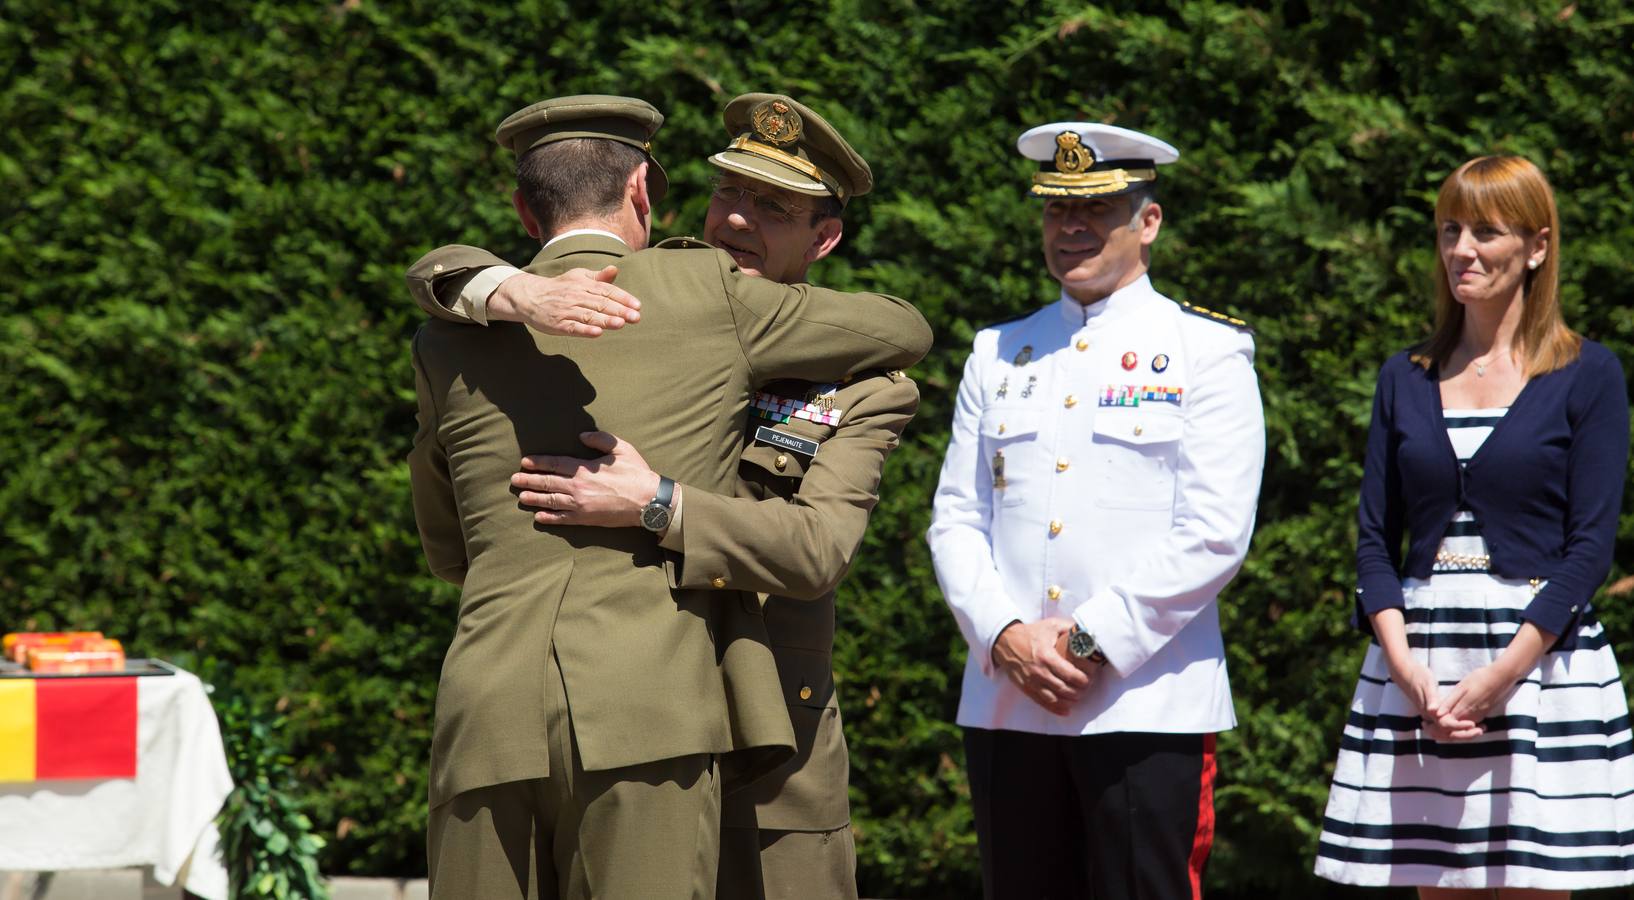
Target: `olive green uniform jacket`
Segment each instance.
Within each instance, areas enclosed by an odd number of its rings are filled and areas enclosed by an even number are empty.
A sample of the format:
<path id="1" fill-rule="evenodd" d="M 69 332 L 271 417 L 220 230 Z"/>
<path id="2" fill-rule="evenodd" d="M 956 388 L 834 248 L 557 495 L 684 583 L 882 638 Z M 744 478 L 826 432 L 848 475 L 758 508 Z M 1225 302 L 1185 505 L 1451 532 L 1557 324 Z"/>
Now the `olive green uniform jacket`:
<path id="1" fill-rule="evenodd" d="M 585 454 L 578 434 L 597 429 L 616 433 L 641 449 L 649 464 L 690 488 L 688 498 L 734 491 L 748 403 L 754 386 L 784 377 L 827 382 L 867 368 L 899 368 L 917 361 L 929 347 L 930 332 L 922 317 L 903 301 L 875 295 L 843 295 L 803 285 L 786 286 L 741 274 L 726 254 L 708 249 L 632 251 L 607 236 L 569 237 L 542 251 L 528 270 L 544 275 L 617 263 L 619 285 L 644 300 L 642 324 L 589 340 L 546 336 L 512 323 L 477 329 L 435 320 L 420 329 L 414 351 L 421 424 L 410 459 L 417 519 L 432 572 L 463 586 L 458 622 L 440 680 L 432 751 L 431 802 L 435 805 L 474 787 L 548 775 L 542 695 L 546 655 L 553 647 L 560 663 L 580 755 L 588 771 L 694 754 L 791 746 L 792 736 L 757 597 L 734 590 L 689 590 L 695 560 L 674 561 L 644 530 L 534 526 L 508 485 L 523 453 Z M 432 277 L 453 278 L 494 258 L 473 248 L 450 248 L 418 262 L 409 279 L 417 303 L 435 305 Z"/>

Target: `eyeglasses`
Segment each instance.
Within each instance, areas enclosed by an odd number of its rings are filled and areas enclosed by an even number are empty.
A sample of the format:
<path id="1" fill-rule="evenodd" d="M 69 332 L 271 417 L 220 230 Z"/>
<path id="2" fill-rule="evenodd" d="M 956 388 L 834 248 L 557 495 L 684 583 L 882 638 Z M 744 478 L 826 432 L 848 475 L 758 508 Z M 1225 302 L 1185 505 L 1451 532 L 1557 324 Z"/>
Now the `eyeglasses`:
<path id="1" fill-rule="evenodd" d="M 807 207 L 789 204 L 751 189 L 724 182 L 716 182 L 713 191 L 713 198 L 734 207 L 746 196 L 751 199 L 757 211 L 779 222 L 786 223 L 791 222 L 796 215 L 807 211 Z"/>

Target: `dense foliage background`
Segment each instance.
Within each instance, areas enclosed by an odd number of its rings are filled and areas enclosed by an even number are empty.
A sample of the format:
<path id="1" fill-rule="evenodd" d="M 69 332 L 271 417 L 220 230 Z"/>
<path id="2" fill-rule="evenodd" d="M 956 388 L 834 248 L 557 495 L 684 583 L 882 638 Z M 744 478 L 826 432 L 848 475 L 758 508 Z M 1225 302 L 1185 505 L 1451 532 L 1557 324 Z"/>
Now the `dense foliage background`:
<path id="1" fill-rule="evenodd" d="M 1433 190 L 1455 165 L 1476 153 L 1521 152 L 1543 165 L 1561 194 L 1567 321 L 1634 363 L 1634 71 L 1634 1 L 1486 0 L 1463 2 L 1127 2 L 1115 8 L 1060 2 L 937 0 L 489 2 L 8 0 L 0 11 L 0 542 L 0 628 L 103 627 L 141 653 L 232 672 L 234 690 L 284 717 L 305 807 L 324 836 L 327 873 L 422 873 L 425 772 L 431 704 L 456 594 L 425 574 L 411 517 L 405 463 L 414 412 L 406 341 L 421 319 L 403 290 L 402 269 L 442 242 L 482 243 L 521 261 L 531 253 L 508 205 L 509 161 L 489 137 L 505 113 L 544 96 L 585 91 L 641 95 L 670 114 L 657 146 L 676 186 L 658 231 L 681 234 L 702 225 L 708 153 L 723 145 L 717 110 L 742 90 L 785 90 L 827 114 L 871 162 L 881 188 L 854 206 L 842 250 L 812 274 L 829 285 L 880 288 L 915 300 L 938 330 L 938 347 L 920 368 L 922 412 L 890 470 L 866 549 L 843 589 L 839 672 L 854 754 L 852 793 L 865 896 L 972 897 L 980 892 L 960 746 L 952 718 L 965 648 L 941 602 L 922 538 L 961 364 L 975 329 L 1052 300 L 1014 138 L 1025 126 L 1073 116 L 1144 128 L 1184 151 L 1164 175 L 1166 220 L 1153 271 L 1165 293 L 1243 316 L 1256 326 L 1270 450 L 1254 549 L 1222 603 L 1241 727 L 1222 738 L 1219 841 L 1208 880 L 1235 896 L 1308 896 L 1325 890 L 1308 875 L 1332 758 L 1362 645 L 1348 625 L 1355 488 L 1375 366 L 1427 330 Z M 1634 663 L 1634 625 L 1627 607 L 1634 521 L 1626 515 L 1604 617 L 1625 663 Z"/>

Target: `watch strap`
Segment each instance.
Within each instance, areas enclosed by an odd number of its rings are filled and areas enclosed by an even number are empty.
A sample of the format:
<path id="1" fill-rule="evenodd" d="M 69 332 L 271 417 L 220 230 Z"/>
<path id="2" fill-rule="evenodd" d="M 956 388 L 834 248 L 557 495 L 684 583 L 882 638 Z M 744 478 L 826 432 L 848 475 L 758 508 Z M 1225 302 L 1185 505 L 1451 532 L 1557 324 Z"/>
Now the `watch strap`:
<path id="1" fill-rule="evenodd" d="M 671 508 L 674 494 L 675 483 L 672 479 L 661 475 L 657 494 L 651 503 Z"/>

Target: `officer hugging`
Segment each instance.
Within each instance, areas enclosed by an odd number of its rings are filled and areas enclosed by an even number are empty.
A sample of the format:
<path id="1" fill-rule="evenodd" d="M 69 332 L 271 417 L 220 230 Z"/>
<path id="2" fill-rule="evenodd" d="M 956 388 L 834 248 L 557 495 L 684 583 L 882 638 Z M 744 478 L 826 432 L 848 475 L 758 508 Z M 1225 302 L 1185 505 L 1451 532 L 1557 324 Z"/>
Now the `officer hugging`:
<path id="1" fill-rule="evenodd" d="M 707 159 L 717 171 L 702 239 L 676 238 L 646 250 L 653 207 L 668 186 L 651 148 L 663 115 L 642 100 L 601 96 L 555 97 L 512 114 L 495 137 L 519 158 L 515 204 L 522 226 L 544 246 L 525 271 L 477 247 L 438 247 L 409 270 L 410 294 L 433 319 L 415 339 L 422 423 L 411 460 L 418 523 L 432 571 L 464 585 L 459 624 L 439 688 L 428 850 L 434 898 L 854 898 L 857 892 L 847 793 L 848 759 L 831 667 L 836 594 L 877 502 L 881 469 L 919 403 L 916 385 L 900 371 L 923 357 L 932 335 L 920 314 L 895 297 L 830 293 L 807 283 L 807 270 L 841 243 L 845 208 L 874 186 L 870 166 L 823 116 L 788 95 L 750 93 L 724 108 L 725 146 Z"/>

